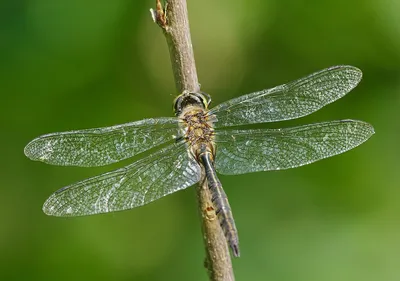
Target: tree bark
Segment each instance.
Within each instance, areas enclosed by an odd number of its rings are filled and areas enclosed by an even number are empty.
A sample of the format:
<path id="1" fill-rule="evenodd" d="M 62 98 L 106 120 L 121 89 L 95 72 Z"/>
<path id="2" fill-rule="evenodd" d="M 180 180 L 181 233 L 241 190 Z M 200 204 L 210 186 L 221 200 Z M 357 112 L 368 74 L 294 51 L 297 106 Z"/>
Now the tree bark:
<path id="1" fill-rule="evenodd" d="M 166 0 L 164 8 L 159 0 L 156 0 L 156 9 L 151 11 L 154 20 L 162 29 L 168 45 L 176 88 L 179 93 L 186 91 L 193 92 L 200 92 L 200 87 L 198 80 L 190 33 L 186 0 Z M 233 281 L 234 277 L 230 255 L 227 243 L 211 200 L 211 196 L 203 169 L 200 183 L 196 188 L 199 212 L 201 218 L 203 238 L 206 252 L 206 256 L 204 264 L 208 272 L 209 279 L 213 281 Z"/>

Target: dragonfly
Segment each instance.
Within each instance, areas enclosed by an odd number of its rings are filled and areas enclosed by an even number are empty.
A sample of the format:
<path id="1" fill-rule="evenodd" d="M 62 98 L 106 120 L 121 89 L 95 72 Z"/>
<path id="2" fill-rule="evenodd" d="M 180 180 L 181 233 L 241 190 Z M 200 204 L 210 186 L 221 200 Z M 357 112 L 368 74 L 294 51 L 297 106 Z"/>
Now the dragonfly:
<path id="1" fill-rule="evenodd" d="M 154 118 L 113 126 L 47 134 L 37 137 L 26 145 L 24 152 L 28 158 L 53 165 L 91 167 L 109 165 L 153 149 L 152 153 L 124 167 L 83 180 L 57 190 L 43 203 L 44 214 L 63 217 L 90 215 L 124 210 L 138 207 L 198 183 L 204 174 L 218 219 L 232 253 L 236 257 L 240 256 L 238 233 L 229 203 L 217 173 L 225 175 L 237 175 L 261 171 L 280 170 L 302 166 L 353 149 L 374 135 L 374 128 L 368 123 L 356 120 L 340 120 L 310 124 L 287 128 L 240 129 L 240 126 L 294 119 L 308 115 L 341 98 L 357 86 L 363 76 L 361 70 L 352 66 L 340 65 L 321 70 L 303 78 L 272 88 L 255 92 L 235 98 L 209 109 L 211 99 L 208 94 L 201 92 L 183 92 L 174 101 L 175 117 Z"/>

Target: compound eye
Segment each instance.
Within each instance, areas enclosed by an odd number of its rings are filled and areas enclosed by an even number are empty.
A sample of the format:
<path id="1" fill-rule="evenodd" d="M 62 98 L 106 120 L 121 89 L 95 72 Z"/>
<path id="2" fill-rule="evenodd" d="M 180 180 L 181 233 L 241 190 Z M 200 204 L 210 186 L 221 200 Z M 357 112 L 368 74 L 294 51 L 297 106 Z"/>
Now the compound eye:
<path id="1" fill-rule="evenodd" d="M 192 94 L 194 95 L 192 96 L 196 97 L 197 101 L 198 104 L 204 107 L 206 110 L 211 101 L 211 97 L 206 93 L 202 92 L 197 92 Z"/>
<path id="2" fill-rule="evenodd" d="M 182 97 L 183 99 L 182 95 L 180 95 L 175 99 L 174 103 L 174 107 L 175 115 L 177 116 L 181 113 L 183 108 L 182 107 Z"/>
<path id="3" fill-rule="evenodd" d="M 175 115 L 177 116 L 181 114 L 185 107 L 189 106 L 189 105 L 202 107 L 206 110 L 211 100 L 211 99 L 209 95 L 205 93 L 201 92 L 184 92 L 184 93 L 180 95 L 175 99 L 174 106 Z"/>
<path id="4" fill-rule="evenodd" d="M 207 108 L 211 102 L 211 96 L 208 94 L 204 92 L 200 93 L 203 95 L 203 102 L 205 106 L 205 108 Z"/>

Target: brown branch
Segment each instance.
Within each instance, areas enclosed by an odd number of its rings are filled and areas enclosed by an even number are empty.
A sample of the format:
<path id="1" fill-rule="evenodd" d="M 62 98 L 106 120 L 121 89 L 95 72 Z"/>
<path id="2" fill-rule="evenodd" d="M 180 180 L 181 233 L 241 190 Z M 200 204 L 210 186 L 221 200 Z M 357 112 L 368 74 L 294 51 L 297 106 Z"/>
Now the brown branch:
<path id="1" fill-rule="evenodd" d="M 156 10 L 151 10 L 153 19 L 163 30 L 169 48 L 170 56 L 177 90 L 180 94 L 185 91 L 194 92 L 200 91 L 194 57 L 190 33 L 186 0 L 166 0 L 165 8 L 161 5 L 160 0 L 156 0 Z M 205 265 L 208 271 L 209 279 L 213 281 L 233 281 L 234 277 L 233 272 L 230 255 L 227 243 L 217 217 L 211 200 L 211 196 L 203 169 L 202 174 L 202 178 L 199 185 L 196 189 L 199 210 L 202 222 L 202 230 L 206 253 Z"/>
<path id="2" fill-rule="evenodd" d="M 198 205 L 202 221 L 202 230 L 204 243 L 206 252 L 205 265 L 207 269 L 210 280 L 217 281 L 234 281 L 234 277 L 230 254 L 226 240 L 211 200 L 211 195 L 203 171 L 201 180 L 199 185 L 196 189 L 197 193 Z"/>

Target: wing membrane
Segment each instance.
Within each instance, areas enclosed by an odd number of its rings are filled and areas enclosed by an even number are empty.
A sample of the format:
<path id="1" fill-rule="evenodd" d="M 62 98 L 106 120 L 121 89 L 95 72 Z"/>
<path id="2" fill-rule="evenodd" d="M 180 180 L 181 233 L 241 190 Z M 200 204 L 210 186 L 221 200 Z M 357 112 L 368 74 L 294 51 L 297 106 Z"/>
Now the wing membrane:
<path id="1" fill-rule="evenodd" d="M 218 131 L 216 136 L 217 148 L 217 152 L 215 161 L 216 165 L 216 169 L 219 173 L 228 175 L 233 174 L 241 174 L 260 171 L 276 170 L 292 168 L 304 165 L 335 155 L 345 152 L 361 144 L 374 134 L 374 128 L 369 124 L 361 121 L 351 120 L 342 120 L 306 125 L 298 127 L 279 129 L 241 130 L 228 130 Z"/>
<path id="2" fill-rule="evenodd" d="M 133 156 L 173 139 L 173 136 L 178 134 L 178 118 L 158 118 L 156 119 L 147 119 L 135 122 L 108 127 L 73 131 L 49 134 L 41 136 L 33 140 L 25 147 L 24 151 L 26 156 L 33 160 L 45 162 L 49 164 L 67 166 L 80 166 L 84 167 L 97 166 L 101 166 L 117 162 Z"/>
<path id="3" fill-rule="evenodd" d="M 188 187 L 194 184 L 200 180 L 200 167 L 193 158 L 188 156 L 188 152 L 184 143 L 174 144 L 167 147 L 126 167 L 81 181 L 61 189 L 57 191 L 47 199 L 43 206 L 43 210 L 47 215 L 62 216 L 79 216 L 96 214 L 129 209 L 144 205 L 166 195 Z"/>
<path id="4" fill-rule="evenodd" d="M 215 123 L 215 127 L 225 127 L 257 123 L 280 121 L 298 118 L 312 113 L 342 97 L 356 86 L 362 78 L 362 72 L 358 68 L 351 66 L 337 66 L 325 69 L 298 80 L 272 88 L 253 93 L 236 98 L 221 104 L 211 109 L 209 113 L 217 116 L 218 122 Z"/>

